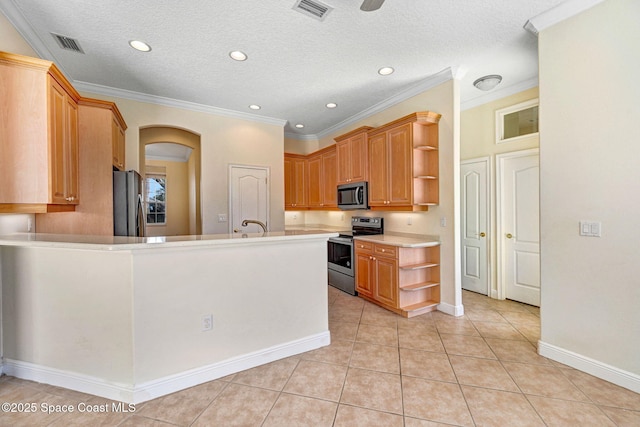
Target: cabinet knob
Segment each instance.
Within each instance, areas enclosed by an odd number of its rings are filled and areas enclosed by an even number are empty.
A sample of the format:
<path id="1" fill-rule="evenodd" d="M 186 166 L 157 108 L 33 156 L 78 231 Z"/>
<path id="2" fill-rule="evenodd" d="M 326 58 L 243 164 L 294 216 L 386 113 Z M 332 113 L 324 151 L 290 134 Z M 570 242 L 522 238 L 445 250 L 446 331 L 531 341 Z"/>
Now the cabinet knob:
<path id="1" fill-rule="evenodd" d="M 478 235 L 481 237 L 485 237 L 486 235 L 486 233 L 484 232 L 482 232 Z"/>
<path id="2" fill-rule="evenodd" d="M 511 233 L 507 233 L 506 236 L 509 240 L 510 239 L 514 237 L 513 236 Z"/>

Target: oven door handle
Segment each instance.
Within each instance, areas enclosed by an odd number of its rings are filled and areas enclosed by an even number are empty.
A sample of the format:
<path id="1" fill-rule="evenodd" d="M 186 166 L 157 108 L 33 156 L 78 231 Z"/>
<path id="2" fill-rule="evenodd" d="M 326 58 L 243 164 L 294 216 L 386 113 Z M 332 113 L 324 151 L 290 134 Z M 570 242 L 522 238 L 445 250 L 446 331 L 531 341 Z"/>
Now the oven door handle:
<path id="1" fill-rule="evenodd" d="M 337 237 L 332 237 L 328 239 L 330 243 L 331 242 L 344 244 L 351 245 L 353 244 L 353 240 L 351 238 Z"/>

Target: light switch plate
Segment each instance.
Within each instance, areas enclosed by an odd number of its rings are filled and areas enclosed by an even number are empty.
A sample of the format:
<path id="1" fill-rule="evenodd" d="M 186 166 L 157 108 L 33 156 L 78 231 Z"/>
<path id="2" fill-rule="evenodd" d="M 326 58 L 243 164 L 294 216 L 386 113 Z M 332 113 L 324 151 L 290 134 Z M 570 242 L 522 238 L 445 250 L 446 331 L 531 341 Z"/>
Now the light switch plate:
<path id="1" fill-rule="evenodd" d="M 594 237 L 601 237 L 601 222 L 593 221 L 579 221 L 579 233 L 581 236 Z"/>

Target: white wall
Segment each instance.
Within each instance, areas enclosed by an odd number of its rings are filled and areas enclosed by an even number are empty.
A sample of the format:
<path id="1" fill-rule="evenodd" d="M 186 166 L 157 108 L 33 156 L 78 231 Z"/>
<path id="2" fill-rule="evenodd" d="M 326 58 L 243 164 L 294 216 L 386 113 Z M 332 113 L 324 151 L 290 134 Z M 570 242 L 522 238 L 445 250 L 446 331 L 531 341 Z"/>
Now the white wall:
<path id="1" fill-rule="evenodd" d="M 322 224 L 350 228 L 350 218 L 353 214 L 384 217 L 385 221 L 385 231 L 391 231 L 436 236 L 441 240 L 441 301 L 450 309 L 462 314 L 460 279 L 458 231 L 459 227 L 459 160 L 460 156 L 459 113 L 459 81 L 450 80 L 409 99 L 322 138 L 316 150 L 336 143 L 333 138 L 362 126 L 377 127 L 417 111 L 434 111 L 442 115 L 439 125 L 439 147 L 440 201 L 438 206 L 430 206 L 428 212 L 414 213 L 375 212 L 361 211 L 340 213 L 342 212 L 287 212 L 286 219 L 288 225 L 304 224 Z M 298 141 L 298 149 L 292 146 L 294 142 L 287 140 L 288 151 L 309 154 L 308 147 L 316 145 L 314 141 Z M 446 226 L 441 228 L 440 219 L 445 218 Z M 406 224 L 409 216 L 412 220 L 412 225 Z"/>
<path id="2" fill-rule="evenodd" d="M 640 86 L 637 73 L 640 68 L 640 3 L 636 0 L 608 0 L 574 17 L 543 30 L 539 36 L 540 75 L 541 235 L 541 283 L 542 310 L 541 353 L 572 365 L 640 392 L 640 264 L 638 255 L 640 198 Z M 580 219 L 602 222 L 602 238 L 582 237 L 577 233 Z"/>

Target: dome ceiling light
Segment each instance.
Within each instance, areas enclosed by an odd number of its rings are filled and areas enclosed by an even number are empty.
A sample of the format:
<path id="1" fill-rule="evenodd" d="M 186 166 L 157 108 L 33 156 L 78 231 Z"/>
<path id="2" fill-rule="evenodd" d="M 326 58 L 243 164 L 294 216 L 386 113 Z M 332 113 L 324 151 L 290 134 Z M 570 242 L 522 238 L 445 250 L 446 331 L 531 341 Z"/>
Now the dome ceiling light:
<path id="1" fill-rule="evenodd" d="M 378 70 L 378 73 L 381 75 L 386 76 L 391 74 L 395 71 L 394 68 L 390 67 L 383 67 Z"/>
<path id="2" fill-rule="evenodd" d="M 237 61 L 243 61 L 247 60 L 248 56 L 243 52 L 239 51 L 231 51 L 229 54 L 229 56 L 233 59 Z"/>
<path id="3" fill-rule="evenodd" d="M 489 91 L 495 88 L 502 80 L 502 76 L 498 75 L 487 75 L 482 77 L 481 77 L 474 81 L 473 85 L 480 90 L 485 91 Z"/>
<path id="4" fill-rule="evenodd" d="M 136 40 L 132 40 L 128 42 L 130 46 L 135 49 L 142 52 L 147 52 L 151 51 L 151 46 L 146 43 L 142 41 Z"/>

